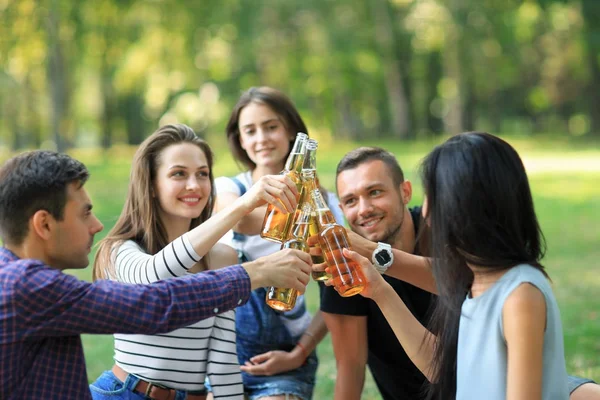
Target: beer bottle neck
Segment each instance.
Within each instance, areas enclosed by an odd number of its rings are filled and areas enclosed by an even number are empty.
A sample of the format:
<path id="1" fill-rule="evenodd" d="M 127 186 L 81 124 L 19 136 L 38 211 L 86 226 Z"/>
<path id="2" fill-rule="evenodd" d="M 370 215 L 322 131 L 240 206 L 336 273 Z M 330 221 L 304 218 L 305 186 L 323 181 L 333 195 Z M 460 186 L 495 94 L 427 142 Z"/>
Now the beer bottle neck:
<path id="1" fill-rule="evenodd" d="M 306 147 L 306 139 L 302 136 L 299 135 L 296 140 L 288 157 L 286 161 L 285 168 L 286 171 L 292 171 L 294 170 L 300 173 L 305 159 Z"/>

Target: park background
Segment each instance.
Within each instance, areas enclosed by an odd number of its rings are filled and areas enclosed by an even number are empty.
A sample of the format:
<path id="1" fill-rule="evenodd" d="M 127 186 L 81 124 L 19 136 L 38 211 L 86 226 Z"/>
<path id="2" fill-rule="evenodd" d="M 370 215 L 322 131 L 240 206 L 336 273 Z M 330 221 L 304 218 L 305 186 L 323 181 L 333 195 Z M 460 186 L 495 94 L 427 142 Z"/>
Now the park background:
<path id="1" fill-rule="evenodd" d="M 268 85 L 281 89 L 293 99 L 309 128 L 309 134 L 319 140 L 318 171 L 324 186 L 334 189 L 335 166 L 344 153 L 360 145 L 379 145 L 395 153 L 416 190 L 412 204 L 420 204 L 422 197 L 416 169 L 421 158 L 435 145 L 454 133 L 481 129 L 500 135 L 516 147 L 524 159 L 531 180 L 537 212 L 549 246 L 545 263 L 561 308 L 568 372 L 600 380 L 600 79 L 600 0 L 204 0 L 200 1 L 166 0 L 0 0 L 0 160 L 25 149 L 47 148 L 66 151 L 85 162 L 93 175 L 87 186 L 98 215 L 108 231 L 119 215 L 126 193 L 131 157 L 137 145 L 160 125 L 175 122 L 187 123 L 210 143 L 216 154 L 215 175 L 233 175 L 239 171 L 226 146 L 224 127 L 230 111 L 242 91 L 251 86 Z M 84 336 L 89 377 L 91 381 L 112 365 L 112 336 Z M 319 345 L 320 364 L 315 398 L 331 398 L 336 371 L 329 336 Z M 319 307 L 316 284 L 308 285 L 308 304 L 313 312 Z M 362 397 L 366 399 L 380 398 L 370 377 Z M 90 280 L 90 269 L 75 274 Z"/>

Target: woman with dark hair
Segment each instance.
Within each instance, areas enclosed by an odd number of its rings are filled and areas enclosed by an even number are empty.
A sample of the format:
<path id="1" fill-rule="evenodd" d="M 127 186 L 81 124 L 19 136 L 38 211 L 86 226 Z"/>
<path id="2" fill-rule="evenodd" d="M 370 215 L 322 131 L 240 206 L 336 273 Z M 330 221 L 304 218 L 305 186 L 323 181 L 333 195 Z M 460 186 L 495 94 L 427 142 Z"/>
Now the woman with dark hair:
<path id="1" fill-rule="evenodd" d="M 207 143 L 196 135 L 187 125 L 164 125 L 147 138 L 138 148 L 133 159 L 128 192 L 122 212 L 114 227 L 100 243 L 93 269 L 94 279 L 112 279 L 129 283 L 143 284 L 237 264 L 237 255 L 233 249 L 217 242 L 235 223 L 256 208 L 270 202 L 285 212 L 295 211 L 297 191 L 292 181 L 282 176 L 264 176 L 255 187 L 229 206 L 223 213 L 211 217 L 214 202 L 213 167 L 213 154 Z M 214 307 L 215 316 L 186 327 L 161 335 L 147 335 L 115 334 L 115 364 L 111 371 L 106 371 L 90 387 L 94 399 L 143 399 L 148 398 L 191 399 L 204 399 L 206 395 L 204 384 L 206 376 L 213 383 L 214 398 L 243 399 L 243 390 L 235 346 L 235 311 L 221 313 Z"/>
<path id="2" fill-rule="evenodd" d="M 258 289 L 253 292 L 248 303 L 236 310 L 237 349 L 245 387 L 250 399 L 311 399 L 313 391 L 317 366 L 316 347 L 328 331 L 319 311 L 312 320 L 306 308 L 304 296 L 299 296 L 294 309 L 283 313 L 275 311 L 265 304 L 266 289 Z M 221 177 L 216 179 L 217 197 L 216 208 L 219 212 L 240 197 L 246 190 L 252 190 L 262 176 L 281 172 L 298 132 L 308 133 L 307 128 L 292 102 L 284 93 L 270 87 L 253 87 L 243 93 L 232 111 L 226 130 L 229 147 L 236 161 L 246 170 L 234 177 Z M 237 249 L 241 260 L 251 260 L 280 250 L 280 244 L 264 240 L 259 235 L 266 209 L 261 206 L 235 224 L 226 242 Z M 327 192 L 326 196 L 329 206 L 338 222 L 344 220 L 335 195 Z"/>
<path id="3" fill-rule="evenodd" d="M 527 176 L 523 164 L 516 151 L 505 141 L 489 134 L 475 132 L 458 135 L 438 146 L 424 159 L 421 170 L 425 196 L 423 211 L 430 233 L 431 266 L 439 295 L 428 330 L 419 323 L 367 259 L 352 251 L 344 250 L 348 255 L 361 263 L 369 282 L 368 289 L 360 293 L 376 301 L 410 358 L 432 384 L 427 387 L 428 399 L 568 399 L 562 328 L 559 310 L 545 271 L 540 262 L 545 252 L 545 243 L 536 216 Z"/>

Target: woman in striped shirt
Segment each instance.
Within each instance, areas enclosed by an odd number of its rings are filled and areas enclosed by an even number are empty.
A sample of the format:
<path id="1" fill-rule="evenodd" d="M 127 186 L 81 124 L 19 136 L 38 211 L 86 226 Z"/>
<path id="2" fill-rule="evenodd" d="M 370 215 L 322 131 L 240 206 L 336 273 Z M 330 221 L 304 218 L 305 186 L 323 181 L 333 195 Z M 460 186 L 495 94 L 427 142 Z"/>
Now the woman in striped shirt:
<path id="1" fill-rule="evenodd" d="M 287 212 L 295 210 L 295 186 L 289 179 L 278 176 L 268 176 L 260 182 L 260 187 L 250 191 L 226 211 L 211 218 L 214 201 L 213 175 L 212 171 L 213 155 L 207 143 L 195 135 L 192 129 L 184 125 L 166 125 L 159 129 L 142 143 L 134 156 L 128 193 L 122 213 L 114 227 L 100 244 L 94 266 L 94 279 L 114 279 L 124 282 L 142 284 L 236 264 L 238 255 L 232 248 L 216 242 L 240 219 L 257 207 L 270 202 Z M 90 387 L 94 399 L 147 399 L 205 399 L 205 377 L 210 381 L 215 399 L 243 399 L 243 389 L 236 352 L 235 315 L 233 310 L 223 313 L 215 305 L 214 316 L 185 328 L 161 335 L 135 335 L 115 334 L 115 364 L 111 370 L 105 372 Z"/>

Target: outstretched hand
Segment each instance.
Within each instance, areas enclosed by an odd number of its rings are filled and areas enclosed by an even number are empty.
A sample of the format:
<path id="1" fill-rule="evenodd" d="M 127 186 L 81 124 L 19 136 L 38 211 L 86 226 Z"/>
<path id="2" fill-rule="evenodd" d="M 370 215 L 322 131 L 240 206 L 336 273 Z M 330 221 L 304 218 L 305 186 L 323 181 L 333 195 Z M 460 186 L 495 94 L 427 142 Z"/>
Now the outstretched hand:
<path id="1" fill-rule="evenodd" d="M 253 261 L 247 262 L 242 265 L 246 270 L 250 277 L 252 289 L 259 287 L 266 287 L 270 286 L 295 289 L 303 294 L 310 278 L 312 262 L 310 255 L 302 251 L 294 249 L 284 249 L 268 255 L 261 257 Z"/>
<path id="2" fill-rule="evenodd" d="M 373 299 L 376 295 L 384 293 L 384 288 L 389 284 L 385 281 L 380 273 L 376 270 L 371 261 L 354 251 L 344 248 L 343 251 L 344 256 L 358 263 L 362 269 L 363 275 L 365 276 L 367 283 L 364 289 L 359 293 L 364 297 Z"/>
<path id="3" fill-rule="evenodd" d="M 296 185 L 290 178 L 285 175 L 264 175 L 241 197 L 249 211 L 268 203 L 274 206 L 283 213 L 290 213 L 295 211 L 297 204 L 298 191 Z"/>
<path id="4" fill-rule="evenodd" d="M 302 358 L 302 352 L 295 356 L 294 352 L 289 352 L 277 350 L 273 350 L 253 357 L 243 365 L 239 367 L 242 371 L 252 375 L 264 375 L 269 376 L 296 369 L 300 367 L 304 361 Z"/>

